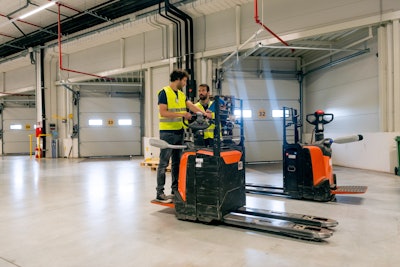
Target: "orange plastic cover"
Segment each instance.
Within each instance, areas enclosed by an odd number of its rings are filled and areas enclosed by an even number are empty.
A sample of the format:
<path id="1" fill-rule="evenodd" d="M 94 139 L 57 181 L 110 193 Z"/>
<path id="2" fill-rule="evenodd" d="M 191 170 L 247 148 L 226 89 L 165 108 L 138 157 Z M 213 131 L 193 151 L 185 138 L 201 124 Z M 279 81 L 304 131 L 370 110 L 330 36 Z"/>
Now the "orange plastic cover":
<path id="1" fill-rule="evenodd" d="M 242 154 L 240 151 L 236 150 L 231 150 L 229 151 L 224 151 L 220 153 L 220 157 L 223 158 L 223 159 L 226 164 L 230 164 L 239 162 L 242 156 Z M 213 156 L 213 151 L 204 150 L 200 150 L 196 153 L 206 155 Z"/>
<path id="2" fill-rule="evenodd" d="M 185 152 L 181 157 L 179 169 L 178 188 L 178 192 L 179 192 L 184 202 L 185 200 L 186 202 L 186 189 L 187 167 L 188 157 L 197 153 L 193 152 Z"/>
<path id="3" fill-rule="evenodd" d="M 334 184 L 332 167 L 331 158 L 328 156 L 324 156 L 321 149 L 319 147 L 315 146 L 305 146 L 305 148 L 309 149 L 311 157 L 312 168 L 313 176 L 313 185 L 316 186 L 321 183 L 324 179 L 329 179 L 329 183 L 330 185 Z"/>

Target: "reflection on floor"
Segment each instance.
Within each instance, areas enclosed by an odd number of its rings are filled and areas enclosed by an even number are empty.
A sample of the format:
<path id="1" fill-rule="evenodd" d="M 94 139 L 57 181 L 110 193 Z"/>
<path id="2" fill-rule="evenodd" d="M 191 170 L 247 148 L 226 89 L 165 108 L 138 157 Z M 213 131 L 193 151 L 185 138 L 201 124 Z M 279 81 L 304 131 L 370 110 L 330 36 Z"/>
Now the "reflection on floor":
<path id="1" fill-rule="evenodd" d="M 139 166 L 143 158 L 102 160 L 62 159 L 31 159 L 25 156 L 0 158 L 1 171 L 0 186 L 0 267 L 19 266 L 25 267 L 122 266 L 317 266 L 397 266 L 400 259 L 400 177 L 387 173 L 339 167 L 334 167 L 339 185 L 365 185 L 369 187 L 366 194 L 355 196 L 338 196 L 336 202 L 320 203 L 269 196 L 247 195 L 247 206 L 258 208 L 317 215 L 338 220 L 339 224 L 332 237 L 323 242 L 313 242 L 221 225 L 211 225 L 176 220 L 174 210 L 149 203 L 155 196 L 155 172 L 149 168 Z M 247 181 L 253 182 L 282 185 L 281 164 L 246 165 Z M 171 180 L 167 176 L 167 187 Z"/>

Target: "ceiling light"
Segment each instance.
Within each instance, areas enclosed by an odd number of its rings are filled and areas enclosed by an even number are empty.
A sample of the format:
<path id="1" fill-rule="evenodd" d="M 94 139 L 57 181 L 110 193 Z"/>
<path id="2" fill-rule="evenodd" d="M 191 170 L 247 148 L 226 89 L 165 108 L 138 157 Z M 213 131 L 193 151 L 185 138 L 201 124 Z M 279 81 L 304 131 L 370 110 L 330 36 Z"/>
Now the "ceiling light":
<path id="1" fill-rule="evenodd" d="M 58 0 L 56 1 L 52 1 L 31 11 L 18 17 L 18 19 L 24 19 L 43 10 L 50 7 L 51 6 L 53 6 Z"/>

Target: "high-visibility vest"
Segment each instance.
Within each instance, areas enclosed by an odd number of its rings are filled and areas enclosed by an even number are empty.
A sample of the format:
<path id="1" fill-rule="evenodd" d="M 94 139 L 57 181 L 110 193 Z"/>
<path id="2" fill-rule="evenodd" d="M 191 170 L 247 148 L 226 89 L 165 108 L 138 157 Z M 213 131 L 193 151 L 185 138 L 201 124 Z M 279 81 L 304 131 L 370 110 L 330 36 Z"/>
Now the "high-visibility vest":
<path id="1" fill-rule="evenodd" d="M 158 92 L 158 94 L 163 90 L 165 91 L 167 99 L 167 107 L 168 111 L 180 113 L 185 114 L 186 112 L 186 97 L 184 93 L 180 90 L 177 91 L 178 95 L 175 92 L 170 86 L 166 86 Z M 159 130 L 179 130 L 183 128 L 182 117 L 172 118 L 162 117 L 159 112 Z"/>
<path id="2" fill-rule="evenodd" d="M 215 124 L 210 124 L 210 126 L 206 129 L 204 131 L 204 139 L 213 138 L 214 138 L 214 134 Z M 201 109 L 201 110 L 206 111 L 200 102 L 200 101 L 195 104 L 195 105 Z M 213 111 L 212 115 L 212 119 L 215 119 L 215 114 Z M 214 101 L 210 101 L 209 104 L 210 107 Z"/>

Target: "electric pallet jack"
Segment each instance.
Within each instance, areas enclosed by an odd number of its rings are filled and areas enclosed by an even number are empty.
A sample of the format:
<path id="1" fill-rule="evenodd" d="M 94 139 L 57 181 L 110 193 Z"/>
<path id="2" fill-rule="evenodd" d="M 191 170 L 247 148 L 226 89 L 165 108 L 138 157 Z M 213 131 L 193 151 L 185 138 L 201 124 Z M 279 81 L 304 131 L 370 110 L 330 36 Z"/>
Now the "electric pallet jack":
<path id="1" fill-rule="evenodd" d="M 209 122 L 200 114 L 196 115 L 196 120 L 188 125 L 194 133 L 194 142 L 180 146 L 170 145 L 164 141 L 150 138 L 151 145 L 161 148 L 184 149 L 181 159 L 178 184 L 178 190 L 175 194 L 173 203 L 165 204 L 153 200 L 152 203 L 168 206 L 175 209 L 177 218 L 181 220 L 196 221 L 207 223 L 216 222 L 257 230 L 265 231 L 308 240 L 322 240 L 331 236 L 333 232 L 330 228 L 334 227 L 339 223 L 334 220 L 317 216 L 297 214 L 250 208 L 246 206 L 245 171 L 245 155 L 243 131 L 243 116 L 236 122 L 241 128 L 239 138 L 223 136 L 221 141 L 220 132 L 232 132 L 232 124 L 225 121 L 221 123 L 220 118 L 227 118 L 226 110 L 221 111 L 219 105 L 216 105 L 215 116 L 215 135 L 213 147 L 202 147 L 203 130 L 209 127 Z M 239 108 L 243 109 L 241 100 L 230 98 L 230 101 L 239 101 Z M 215 96 L 215 101 L 219 104 L 219 97 Z"/>
<path id="2" fill-rule="evenodd" d="M 331 146 L 334 142 L 340 144 L 359 141 L 363 139 L 362 135 L 357 135 L 344 137 L 333 139 L 324 137 L 324 125 L 330 123 L 334 118 L 333 113 L 326 113 L 320 110 L 306 116 L 306 121 L 314 126 L 314 135 L 315 141 L 310 144 L 301 144 L 299 141 L 299 135 L 298 128 L 302 126 L 298 122 L 298 117 L 296 109 L 283 107 L 283 188 L 279 187 L 262 184 L 246 183 L 246 193 L 288 196 L 292 198 L 320 201 L 325 202 L 335 200 L 335 196 L 339 194 L 361 194 L 366 192 L 367 186 L 337 186 L 336 175 L 333 173 L 331 160 L 332 150 Z M 287 142 L 288 136 L 287 132 L 289 127 L 294 131 L 292 133 L 293 143 Z M 286 114 L 291 118 L 288 122 L 286 119 Z"/>

